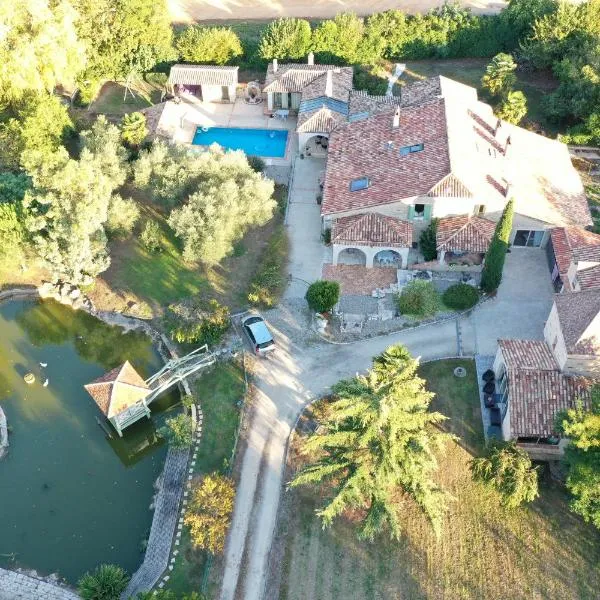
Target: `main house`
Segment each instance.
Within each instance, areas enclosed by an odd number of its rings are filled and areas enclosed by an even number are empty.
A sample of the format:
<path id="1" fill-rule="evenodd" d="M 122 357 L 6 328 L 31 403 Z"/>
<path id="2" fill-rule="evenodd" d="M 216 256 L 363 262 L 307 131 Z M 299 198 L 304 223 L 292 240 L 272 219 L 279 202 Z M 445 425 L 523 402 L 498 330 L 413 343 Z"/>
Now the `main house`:
<path id="1" fill-rule="evenodd" d="M 402 86 L 401 96 L 374 96 L 352 89 L 352 71 L 348 68 L 316 64 L 310 55 L 308 64 L 279 64 L 276 60 L 268 66 L 264 89 L 268 110 L 286 109 L 298 111 L 299 146 L 301 153 L 314 137 L 326 138 L 327 159 L 321 209 L 323 230 L 331 229 L 334 264 L 342 253 L 349 250 L 363 256 L 365 266 L 376 264 L 377 252 L 383 248 L 394 251 L 403 264 L 410 248 L 417 246 L 421 233 L 435 217 L 438 221 L 438 255 L 441 262 L 455 255 L 486 252 L 495 226 L 509 198 L 516 202 L 511 242 L 514 246 L 545 247 L 555 227 L 584 232 L 592 222 L 583 186 L 565 145 L 496 118 L 490 105 L 480 101 L 474 88 L 440 76 Z"/>
<path id="2" fill-rule="evenodd" d="M 499 340 L 493 368 L 495 374 L 497 395 L 496 410 L 500 420 L 499 427 L 504 440 L 514 439 L 536 459 L 554 459 L 560 456 L 566 442 L 557 430 L 555 420 L 557 413 L 576 406 L 577 401 L 589 406 L 589 390 L 591 385 L 600 378 L 600 289 L 556 294 L 544 331 L 544 340 Z"/>

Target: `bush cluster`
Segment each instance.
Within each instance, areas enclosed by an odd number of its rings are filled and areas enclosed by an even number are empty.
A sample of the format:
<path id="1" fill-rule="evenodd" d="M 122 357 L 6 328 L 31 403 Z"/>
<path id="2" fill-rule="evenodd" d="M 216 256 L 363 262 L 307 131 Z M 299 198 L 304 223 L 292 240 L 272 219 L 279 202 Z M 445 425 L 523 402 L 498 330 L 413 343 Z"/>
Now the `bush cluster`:
<path id="1" fill-rule="evenodd" d="M 466 310 L 475 306 L 479 299 L 479 291 L 474 287 L 464 283 L 459 283 L 448 288 L 444 293 L 442 297 L 442 300 L 445 306 L 454 310 Z"/>
<path id="2" fill-rule="evenodd" d="M 311 284 L 308 289 L 305 296 L 310 309 L 316 312 L 321 313 L 330 311 L 338 302 L 340 293 L 340 287 L 338 282 L 334 281 L 319 280 Z"/>
<path id="3" fill-rule="evenodd" d="M 400 294 L 396 296 L 396 301 L 398 309 L 401 314 L 419 317 L 427 317 L 432 316 L 440 309 L 440 296 L 431 282 L 416 280 L 405 286 Z"/>
<path id="4" fill-rule="evenodd" d="M 208 344 L 213 345 L 218 343 L 230 326 L 230 315 L 229 308 L 220 304 L 215 300 L 204 301 L 174 303 L 169 306 L 165 319 L 167 328 L 172 338 L 179 343 L 194 344 Z"/>

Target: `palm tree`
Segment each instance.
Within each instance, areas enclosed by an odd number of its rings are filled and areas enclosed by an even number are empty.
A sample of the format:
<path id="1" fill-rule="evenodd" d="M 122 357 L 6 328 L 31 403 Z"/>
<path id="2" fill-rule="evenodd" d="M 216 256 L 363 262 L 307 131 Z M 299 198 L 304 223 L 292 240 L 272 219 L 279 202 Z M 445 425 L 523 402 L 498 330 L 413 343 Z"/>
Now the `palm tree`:
<path id="1" fill-rule="evenodd" d="M 142 143 L 148 133 L 145 115 L 139 112 L 125 114 L 121 123 L 121 135 L 123 142 L 129 146 L 136 147 Z"/>
<path id="2" fill-rule="evenodd" d="M 358 533 L 360 537 L 371 540 L 387 527 L 392 537 L 399 538 L 400 526 L 397 513 L 399 494 L 404 501 L 410 499 L 423 510 L 438 535 L 440 531 L 446 495 L 432 479 L 432 474 L 438 465 L 433 450 L 451 437 L 434 426 L 446 419 L 442 414 L 428 410 L 433 394 L 425 390 L 425 381 L 416 375 L 418 363 L 403 346 L 393 346 L 374 359 L 372 369 L 365 375 L 341 381 L 333 387 L 334 398 L 324 408 L 324 415 L 316 432 L 304 441 L 304 452 L 318 458 L 299 471 L 292 481 L 291 486 L 329 482 L 333 485 L 333 497 L 317 512 L 325 527 L 346 510 L 359 508 L 367 511 Z"/>
<path id="3" fill-rule="evenodd" d="M 79 581 L 78 586 L 78 590 L 79 594 L 83 600 L 120 600 L 121 595 L 127 587 L 129 577 L 125 571 L 120 567 L 116 565 L 106 564 L 101 564 L 95 571 L 86 573 Z"/>

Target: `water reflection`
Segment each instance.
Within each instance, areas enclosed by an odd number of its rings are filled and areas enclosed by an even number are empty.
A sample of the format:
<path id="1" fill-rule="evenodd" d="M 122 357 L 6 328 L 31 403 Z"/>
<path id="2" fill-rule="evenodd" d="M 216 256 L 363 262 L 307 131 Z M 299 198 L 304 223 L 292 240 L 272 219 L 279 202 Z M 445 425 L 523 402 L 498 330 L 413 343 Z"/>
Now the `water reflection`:
<path id="1" fill-rule="evenodd" d="M 82 386 L 127 359 L 146 377 L 159 368 L 162 362 L 146 336 L 136 332 L 122 334 L 119 328 L 109 326 L 90 316 L 53 302 L 11 301 L 0 305 L 0 399 L 11 429 L 9 456 L 0 462 L 0 565 L 32 567 L 43 573 L 57 572 L 73 583 L 85 571 L 100 563 L 118 563 L 131 572 L 137 568 L 141 559 L 139 544 L 149 530 L 152 514 L 148 509 L 154 491 L 153 484 L 162 469 L 167 446 L 157 432 L 167 412 L 178 400 L 177 392 L 162 397 L 152 404 L 152 419 L 142 421 L 125 430 L 123 439 L 114 432 L 109 438 L 97 422 L 104 417 Z M 25 372 L 33 372 L 36 382 L 29 386 L 22 380 Z"/>

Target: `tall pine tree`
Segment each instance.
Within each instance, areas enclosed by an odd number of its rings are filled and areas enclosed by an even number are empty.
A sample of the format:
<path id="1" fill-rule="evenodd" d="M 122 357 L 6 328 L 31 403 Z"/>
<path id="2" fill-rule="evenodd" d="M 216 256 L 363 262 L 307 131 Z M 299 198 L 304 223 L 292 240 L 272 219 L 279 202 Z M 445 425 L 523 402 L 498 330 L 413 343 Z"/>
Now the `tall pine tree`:
<path id="1" fill-rule="evenodd" d="M 437 466 L 434 450 L 450 437 L 434 427 L 446 418 L 439 413 L 428 411 L 433 394 L 425 390 L 425 381 L 416 375 L 418 363 L 403 346 L 393 346 L 374 359 L 372 369 L 365 375 L 341 381 L 333 387 L 334 397 L 327 407 L 316 432 L 304 441 L 304 451 L 316 459 L 298 472 L 290 486 L 329 482 L 333 487 L 333 496 L 318 512 L 324 526 L 330 525 L 335 518 L 348 510 L 365 509 L 365 516 L 360 527 L 359 536 L 370 540 L 386 529 L 397 539 L 401 533 L 398 516 L 399 502 L 412 501 L 423 510 L 438 535 L 441 531 L 442 519 L 445 503 L 445 494 L 431 477 Z"/>

